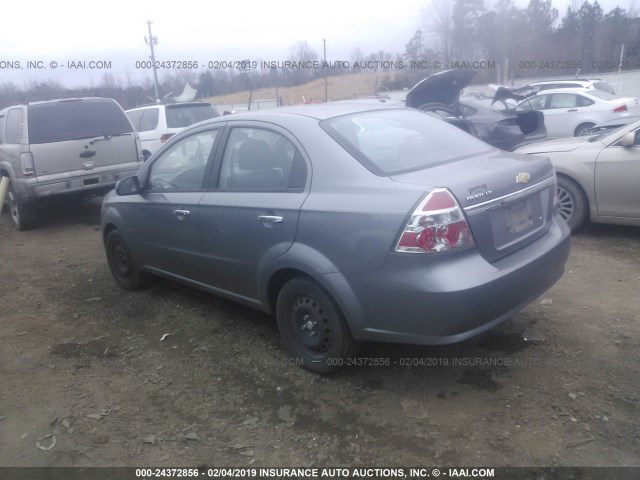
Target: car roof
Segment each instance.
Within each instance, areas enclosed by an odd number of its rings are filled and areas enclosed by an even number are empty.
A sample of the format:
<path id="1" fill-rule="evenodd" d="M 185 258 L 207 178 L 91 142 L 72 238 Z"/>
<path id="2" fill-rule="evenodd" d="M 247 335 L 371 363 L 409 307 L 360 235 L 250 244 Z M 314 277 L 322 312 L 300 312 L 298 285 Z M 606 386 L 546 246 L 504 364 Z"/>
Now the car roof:
<path id="1" fill-rule="evenodd" d="M 533 82 L 528 85 L 536 85 L 551 84 L 558 83 L 556 84 L 569 83 L 578 83 L 591 84 L 597 82 L 602 82 L 602 79 L 564 79 L 560 80 L 545 80 Z"/>
<path id="2" fill-rule="evenodd" d="M 540 91 L 536 93 L 536 96 L 554 93 L 583 93 L 588 95 L 595 90 L 594 89 L 584 88 L 574 88 L 565 88 L 549 89 Z"/>
<path id="3" fill-rule="evenodd" d="M 179 106 L 202 105 L 209 105 L 213 106 L 212 102 L 204 102 L 196 101 L 194 102 L 186 102 L 166 103 L 162 104 L 152 103 L 142 105 L 126 110 L 126 112 L 142 109 L 156 107 L 164 107 Z"/>
<path id="4" fill-rule="evenodd" d="M 393 109 L 397 109 L 416 110 L 404 106 L 402 102 L 386 100 L 387 99 L 367 99 L 365 100 L 351 100 L 314 104 L 299 105 L 282 107 L 274 109 L 233 114 L 229 116 L 220 117 L 211 120 L 225 121 L 230 120 L 255 120 L 259 119 L 263 120 L 272 119 L 285 116 L 289 117 L 293 115 L 322 120 L 348 114 L 362 112 Z"/>

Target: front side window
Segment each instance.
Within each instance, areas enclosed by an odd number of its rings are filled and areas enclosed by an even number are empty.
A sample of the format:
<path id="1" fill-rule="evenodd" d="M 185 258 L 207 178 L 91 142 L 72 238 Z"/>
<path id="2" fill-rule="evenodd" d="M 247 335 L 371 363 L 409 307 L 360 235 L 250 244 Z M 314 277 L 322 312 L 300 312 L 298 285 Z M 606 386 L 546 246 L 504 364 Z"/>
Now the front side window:
<path id="1" fill-rule="evenodd" d="M 240 191 L 284 191 L 303 188 L 306 180 L 306 166 L 303 158 L 298 150 L 291 141 L 279 133 L 269 130 L 258 128 L 233 128 L 230 134 L 222 161 L 219 185 L 220 189 Z"/>
<path id="2" fill-rule="evenodd" d="M 177 142 L 160 156 L 151 167 L 148 183 L 150 191 L 194 191 L 201 190 L 205 174 L 206 167 L 212 152 L 218 132 L 218 129 L 194 134 Z"/>

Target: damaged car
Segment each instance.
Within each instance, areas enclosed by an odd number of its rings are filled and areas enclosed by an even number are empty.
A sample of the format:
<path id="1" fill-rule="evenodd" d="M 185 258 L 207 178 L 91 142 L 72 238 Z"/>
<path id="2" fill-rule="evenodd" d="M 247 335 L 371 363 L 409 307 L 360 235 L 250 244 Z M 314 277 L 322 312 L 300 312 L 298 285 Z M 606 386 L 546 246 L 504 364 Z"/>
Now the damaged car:
<path id="1" fill-rule="evenodd" d="M 499 88 L 493 98 L 480 95 L 462 95 L 462 90 L 470 84 L 475 73 L 470 70 L 447 70 L 432 75 L 422 80 L 409 91 L 406 98 L 406 106 L 433 113 L 491 145 L 502 150 L 511 151 L 519 146 L 546 138 L 546 131 L 543 113 L 532 108 L 524 108 L 522 101 L 526 101 L 526 94 L 515 93 L 504 87 Z"/>

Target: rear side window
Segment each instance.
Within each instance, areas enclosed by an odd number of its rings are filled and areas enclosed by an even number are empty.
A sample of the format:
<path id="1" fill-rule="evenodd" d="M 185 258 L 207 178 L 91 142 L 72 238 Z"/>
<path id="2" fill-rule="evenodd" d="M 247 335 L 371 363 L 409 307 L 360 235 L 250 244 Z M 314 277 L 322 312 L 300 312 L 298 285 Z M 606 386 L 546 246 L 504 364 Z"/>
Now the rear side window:
<path id="1" fill-rule="evenodd" d="M 6 123 L 5 138 L 5 142 L 8 144 L 20 144 L 20 136 L 22 116 L 22 108 L 16 108 L 9 111 L 7 117 Z"/>
<path id="2" fill-rule="evenodd" d="M 306 166 L 303 158 L 293 143 L 279 133 L 259 128 L 235 128 L 231 131 L 222 162 L 219 187 L 224 190 L 228 190 L 248 192 L 263 191 L 286 191 L 299 189 L 304 187 L 306 178 Z"/>
<path id="3" fill-rule="evenodd" d="M 144 114 L 144 110 L 133 110 L 135 111 L 130 111 L 126 112 L 126 113 L 134 128 L 138 131 L 140 131 L 140 126 L 143 114 Z"/>
<path id="4" fill-rule="evenodd" d="M 167 128 L 183 128 L 198 122 L 213 118 L 218 117 L 218 113 L 212 105 L 207 103 L 200 104 L 178 105 L 168 105 L 166 108 L 166 112 Z"/>
<path id="5" fill-rule="evenodd" d="M 143 115 L 141 119 L 140 126 L 138 131 L 141 132 L 151 131 L 156 129 L 158 125 L 159 115 L 159 108 L 150 108 L 143 111 Z"/>
<path id="6" fill-rule="evenodd" d="M 132 132 L 132 127 L 127 117 L 115 101 L 103 99 L 81 100 L 63 101 L 32 105 L 28 106 L 29 142 L 35 144 L 50 143 L 102 136 L 112 136 Z"/>

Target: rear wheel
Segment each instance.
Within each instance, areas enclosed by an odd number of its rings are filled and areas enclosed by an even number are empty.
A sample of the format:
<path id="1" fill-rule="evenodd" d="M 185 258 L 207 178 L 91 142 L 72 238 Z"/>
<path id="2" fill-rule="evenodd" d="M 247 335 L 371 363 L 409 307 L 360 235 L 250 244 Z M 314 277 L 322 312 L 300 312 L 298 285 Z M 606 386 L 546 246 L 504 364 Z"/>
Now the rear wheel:
<path id="1" fill-rule="evenodd" d="M 558 176 L 557 184 L 558 204 L 559 212 L 562 217 L 567 223 L 572 231 L 576 230 L 586 221 L 588 212 L 588 202 L 580 187 L 574 181 L 562 176 Z"/>
<path id="2" fill-rule="evenodd" d="M 113 230 L 107 236 L 105 244 L 108 263 L 111 272 L 118 285 L 129 290 L 136 290 L 143 286 L 147 278 L 145 273 L 140 270 L 132 256 L 128 246 L 126 242 L 118 230 Z"/>
<path id="3" fill-rule="evenodd" d="M 299 277 L 291 280 L 284 285 L 278 296 L 276 314 L 279 331 L 285 345 L 292 355 L 302 362 L 302 367 L 315 373 L 325 374 L 336 371 L 346 364 L 348 359 L 356 356 L 360 345 L 354 340 L 344 317 L 331 297 L 317 284 L 310 279 Z"/>
<path id="4" fill-rule="evenodd" d="M 35 227 L 38 222 L 38 213 L 35 207 L 26 203 L 19 199 L 15 191 L 15 189 L 12 183 L 10 183 L 7 198 L 8 207 L 12 222 L 18 230 L 26 230 Z"/>

